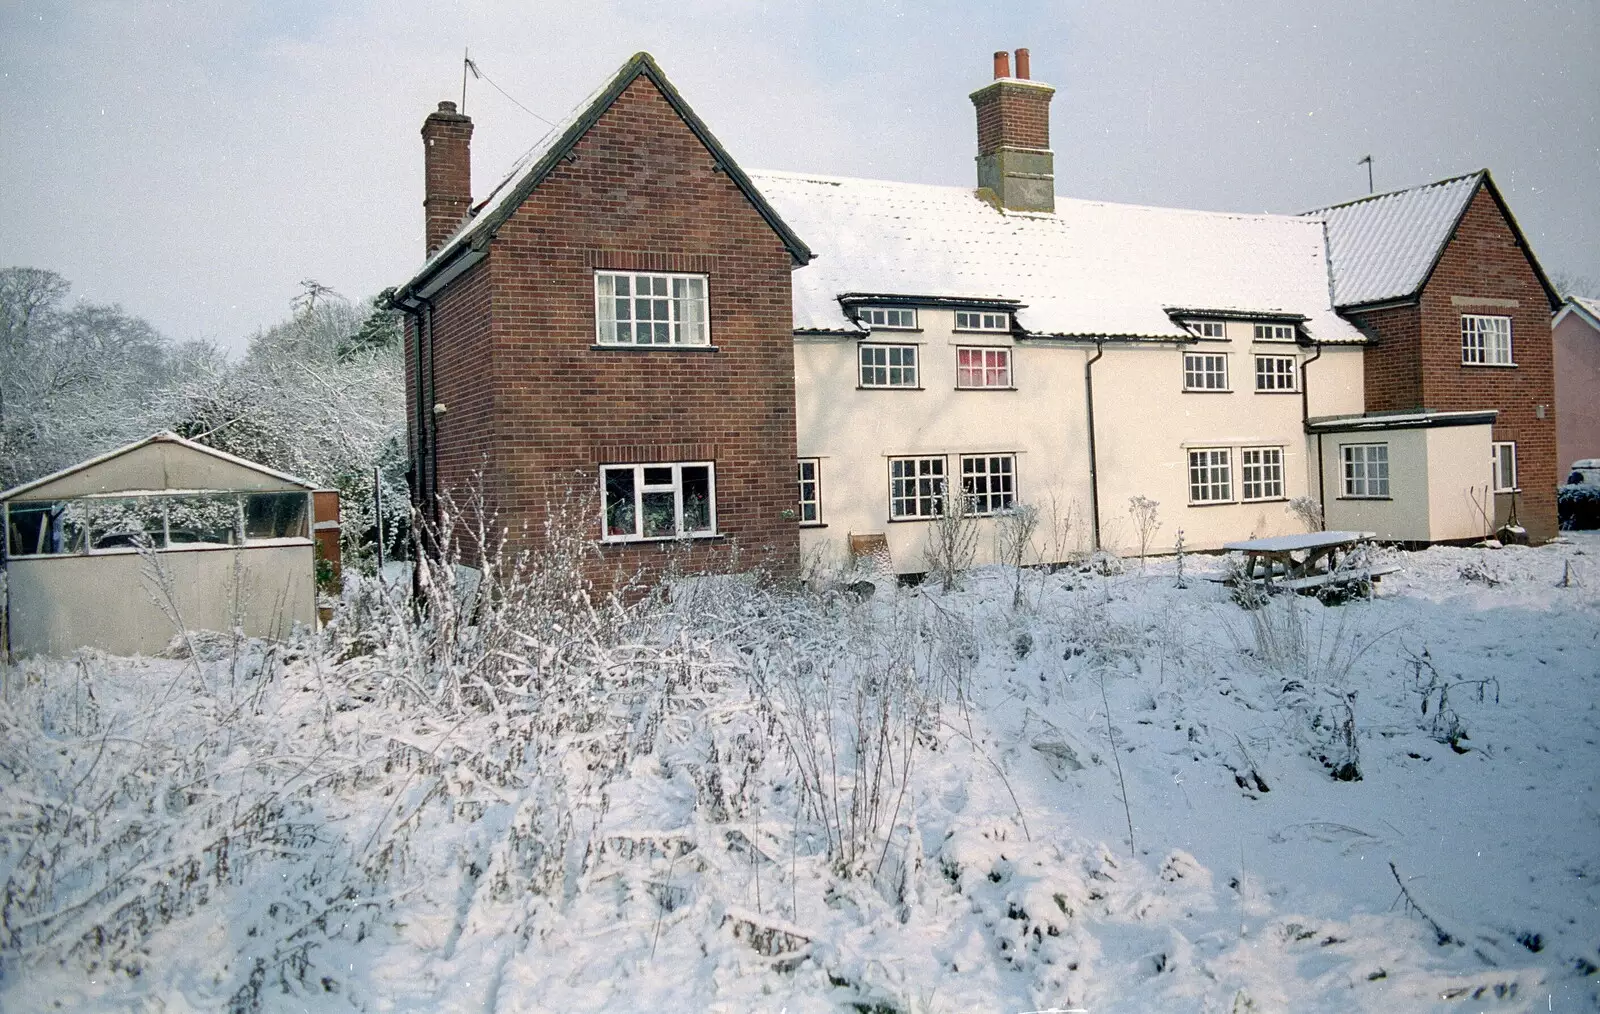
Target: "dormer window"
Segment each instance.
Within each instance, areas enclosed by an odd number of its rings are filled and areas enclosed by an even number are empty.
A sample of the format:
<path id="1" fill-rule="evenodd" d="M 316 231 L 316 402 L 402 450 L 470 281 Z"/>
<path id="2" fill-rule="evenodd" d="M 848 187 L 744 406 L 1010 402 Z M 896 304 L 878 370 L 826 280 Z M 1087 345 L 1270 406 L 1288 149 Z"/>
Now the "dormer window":
<path id="1" fill-rule="evenodd" d="M 860 307 L 856 312 L 857 319 L 862 323 L 874 328 L 903 329 L 917 329 L 916 309 L 912 308 L 880 307 Z"/>
<path id="2" fill-rule="evenodd" d="M 1225 322 L 1219 321 L 1190 321 L 1189 326 L 1194 334 L 1202 338 L 1213 338 L 1222 339 L 1226 338 L 1226 331 Z"/>
<path id="3" fill-rule="evenodd" d="M 1010 332 L 1010 314 L 1005 312 L 998 313 L 973 311 L 957 311 L 955 315 L 955 326 L 957 330 L 972 331 Z"/>
<path id="4" fill-rule="evenodd" d="M 1254 325 L 1254 340 L 1260 342 L 1293 342 L 1296 338 L 1296 330 L 1293 325 L 1279 324 L 1263 324 L 1259 323 Z"/>

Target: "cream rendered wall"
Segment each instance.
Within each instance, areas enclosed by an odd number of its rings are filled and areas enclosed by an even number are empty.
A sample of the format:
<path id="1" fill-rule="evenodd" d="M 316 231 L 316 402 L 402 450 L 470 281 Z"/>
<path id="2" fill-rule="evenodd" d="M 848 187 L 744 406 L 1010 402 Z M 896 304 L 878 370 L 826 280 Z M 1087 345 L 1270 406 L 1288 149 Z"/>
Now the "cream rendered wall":
<path id="1" fill-rule="evenodd" d="M 1065 553 L 1087 545 L 1087 467 L 1082 348 L 1026 342 L 1019 347 L 1007 333 L 955 333 L 953 310 L 920 308 L 917 331 L 876 330 L 866 344 L 915 344 L 919 350 L 920 389 L 859 389 L 857 338 L 796 338 L 798 456 L 820 458 L 820 527 L 802 527 L 802 549 L 808 558 L 840 564 L 848 558 L 848 534 L 884 533 L 897 573 L 928 570 L 925 554 L 929 522 L 889 520 L 890 457 L 947 455 L 946 476 L 958 477 L 961 453 L 1015 453 L 1017 498 L 1050 513 L 1053 499 L 1061 515 L 1076 501 L 1074 529 L 1063 532 L 1043 518 L 1035 543 L 1038 559 L 1052 559 L 1058 535 Z M 956 390 L 956 349 L 963 346 L 1012 347 L 1013 390 Z M 994 521 L 980 519 L 977 563 L 993 562 Z"/>
<path id="2" fill-rule="evenodd" d="M 1474 500 L 1481 504 L 1486 490 L 1492 483 L 1492 425 L 1434 427 L 1426 430 L 1428 480 L 1429 538 L 1434 541 L 1484 538 L 1486 533 L 1484 518 Z M 1494 505 L 1491 495 L 1486 508 L 1492 513 Z"/>
<path id="3" fill-rule="evenodd" d="M 15 559 L 8 563 L 12 651 L 19 655 L 67 655 L 87 645 L 115 654 L 151 654 L 161 651 L 178 631 L 163 605 L 165 584 L 186 630 L 231 630 L 237 615 L 247 636 L 278 639 L 290 635 L 296 623 L 310 627 L 315 619 L 314 561 L 311 539 L 292 544 L 219 550 L 178 550 L 155 553 L 152 558 L 163 572 L 158 577 L 139 554 L 132 551 Z"/>
<path id="4" fill-rule="evenodd" d="M 1097 448 L 1103 545 L 1125 554 L 1138 551 L 1137 539 L 1129 513 L 1129 498 L 1140 495 L 1159 501 L 1162 526 L 1153 539 L 1151 551 L 1169 552 L 1181 527 L 1188 550 L 1213 550 L 1230 541 L 1303 531 L 1303 527 L 1286 508 L 1288 499 L 1307 494 L 1313 466 L 1308 461 L 1300 392 L 1255 393 L 1255 354 L 1293 355 L 1302 362 L 1311 354 L 1289 342 L 1254 342 L 1252 323 L 1228 322 L 1227 341 L 1212 339 L 1193 344 L 1105 345 L 1105 355 L 1094 367 Z M 1313 403 L 1337 411 L 1360 412 L 1359 356 L 1331 349 L 1311 369 Z M 1234 501 L 1224 504 L 1189 504 L 1188 452 L 1200 448 L 1228 448 Z M 1241 449 L 1274 446 L 1283 450 L 1284 496 L 1267 500 L 1243 501 Z M 1183 353 L 1227 354 L 1231 390 L 1224 392 L 1184 392 Z M 1352 390 L 1352 358 L 1356 363 Z"/>
<path id="5" fill-rule="evenodd" d="M 1371 531 L 1384 540 L 1424 542 L 1430 540 L 1429 481 L 1426 429 L 1414 428 L 1376 432 L 1326 433 L 1317 435 L 1324 445 L 1324 477 L 1327 493 L 1325 511 L 1327 527 L 1331 530 Z M 1390 495 L 1389 499 L 1353 499 L 1344 496 L 1341 446 L 1348 444 L 1379 444 L 1388 444 Z"/>

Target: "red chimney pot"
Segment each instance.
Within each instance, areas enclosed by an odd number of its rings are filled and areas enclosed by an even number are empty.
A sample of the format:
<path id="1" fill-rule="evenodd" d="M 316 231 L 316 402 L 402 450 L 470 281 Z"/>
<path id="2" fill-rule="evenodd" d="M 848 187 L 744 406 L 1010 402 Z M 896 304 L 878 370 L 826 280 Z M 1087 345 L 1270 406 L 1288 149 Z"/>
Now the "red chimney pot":
<path id="1" fill-rule="evenodd" d="M 994 79 L 1010 78 L 1010 54 L 1006 51 L 998 51 L 994 53 Z"/>
<path id="2" fill-rule="evenodd" d="M 1019 79 L 1030 79 L 1030 63 L 1029 50 L 1026 48 L 1020 48 L 1015 51 L 1016 77 Z"/>

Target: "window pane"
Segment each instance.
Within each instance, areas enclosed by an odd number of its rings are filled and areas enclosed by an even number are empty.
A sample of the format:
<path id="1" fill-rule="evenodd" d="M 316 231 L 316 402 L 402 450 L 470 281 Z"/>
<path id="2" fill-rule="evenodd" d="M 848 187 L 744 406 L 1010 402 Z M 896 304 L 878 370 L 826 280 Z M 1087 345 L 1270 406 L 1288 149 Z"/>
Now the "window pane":
<path id="1" fill-rule="evenodd" d="M 643 518 L 643 536 L 648 537 L 669 537 L 677 534 L 675 493 L 670 491 L 646 492 L 642 495 Z"/>
<path id="2" fill-rule="evenodd" d="M 86 511 L 83 501 L 54 501 L 50 502 L 13 502 L 9 508 L 9 551 L 10 555 L 67 554 L 83 552 L 86 544 Z"/>
<path id="3" fill-rule="evenodd" d="M 683 512 L 683 531 L 687 533 L 712 530 L 712 494 L 709 468 L 705 466 L 685 466 L 681 468 L 682 480 Z"/>
<path id="4" fill-rule="evenodd" d="M 240 540 L 240 509 L 238 498 L 233 495 L 212 495 L 208 496 L 184 496 L 167 498 L 169 545 L 237 545 Z"/>
<path id="5" fill-rule="evenodd" d="M 247 539 L 303 538 L 308 536 L 307 513 L 307 494 L 299 492 L 250 493 L 244 499 L 245 535 Z"/>
<path id="6" fill-rule="evenodd" d="M 607 536 L 632 536 L 638 534 L 635 497 L 635 470 L 630 467 L 604 470 L 604 484 L 606 531 Z"/>
<path id="7" fill-rule="evenodd" d="M 133 497 L 91 501 L 90 512 L 91 547 L 97 549 L 131 548 L 136 547 L 165 548 L 163 506 L 159 499 L 151 497 Z"/>
<path id="8" fill-rule="evenodd" d="M 673 470 L 671 466 L 655 466 L 643 468 L 643 481 L 646 486 L 671 486 L 673 481 L 672 474 Z"/>

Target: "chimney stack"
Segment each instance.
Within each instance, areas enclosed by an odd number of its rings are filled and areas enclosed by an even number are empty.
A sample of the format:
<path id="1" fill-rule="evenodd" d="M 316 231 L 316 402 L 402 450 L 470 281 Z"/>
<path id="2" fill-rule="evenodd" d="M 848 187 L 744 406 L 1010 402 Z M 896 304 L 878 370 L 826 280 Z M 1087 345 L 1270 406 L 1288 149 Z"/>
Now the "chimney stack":
<path id="1" fill-rule="evenodd" d="M 1016 50 L 1016 77 L 1010 77 L 1011 60 L 1005 51 L 994 54 L 995 81 L 970 96 L 976 110 L 978 135 L 977 171 L 980 194 L 1006 210 L 1054 212 L 1053 152 L 1049 149 L 1049 105 L 1055 91 L 1051 86 L 1028 79 L 1031 69 L 1028 49 Z"/>
<path id="2" fill-rule="evenodd" d="M 425 151 L 425 234 L 426 256 L 431 257 L 456 230 L 471 208 L 470 142 L 473 126 L 470 118 L 458 112 L 455 102 L 441 100 L 437 110 L 427 116 L 421 130 Z"/>

